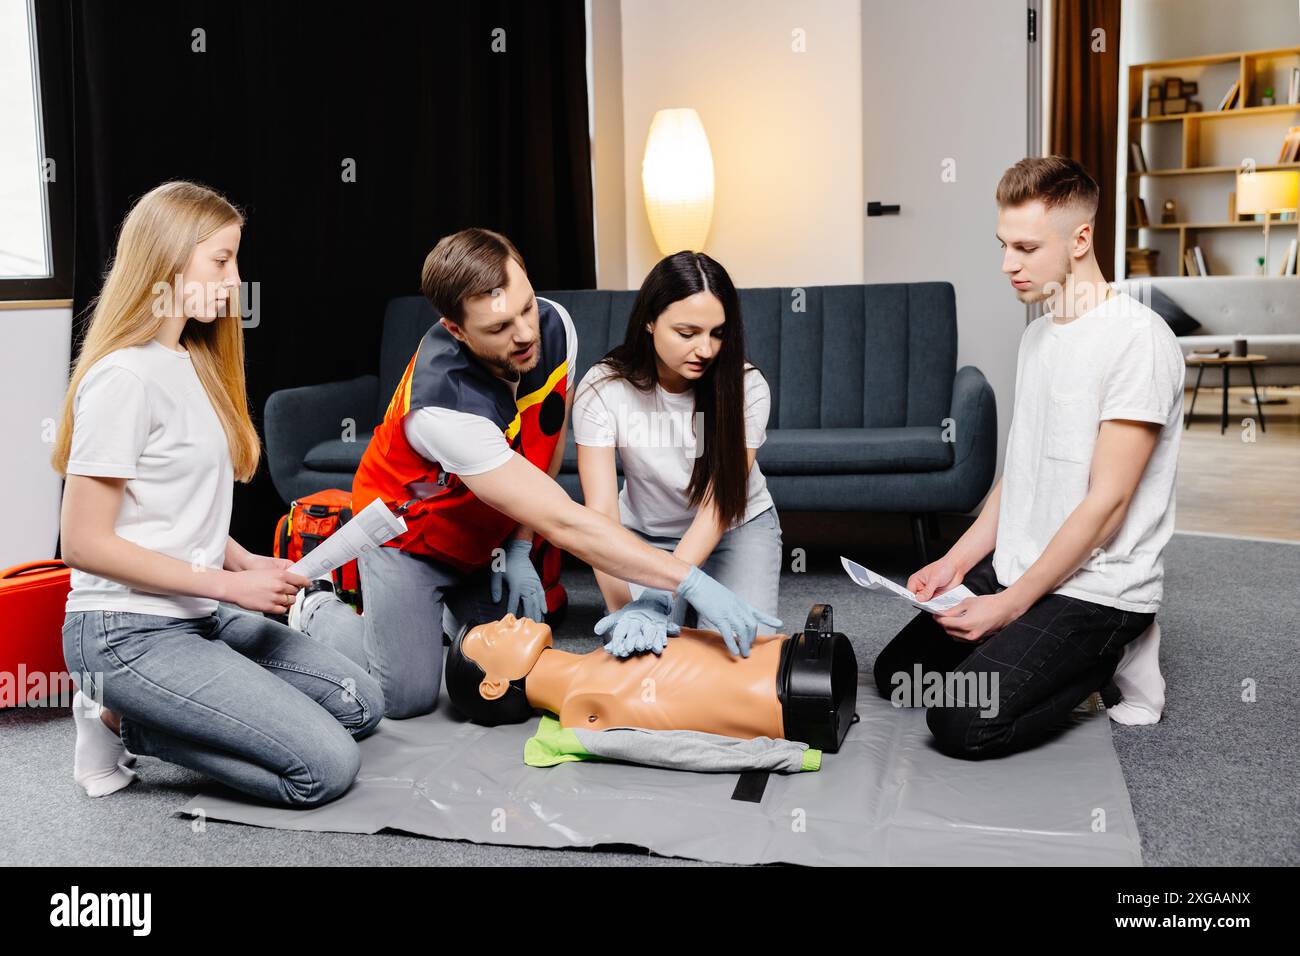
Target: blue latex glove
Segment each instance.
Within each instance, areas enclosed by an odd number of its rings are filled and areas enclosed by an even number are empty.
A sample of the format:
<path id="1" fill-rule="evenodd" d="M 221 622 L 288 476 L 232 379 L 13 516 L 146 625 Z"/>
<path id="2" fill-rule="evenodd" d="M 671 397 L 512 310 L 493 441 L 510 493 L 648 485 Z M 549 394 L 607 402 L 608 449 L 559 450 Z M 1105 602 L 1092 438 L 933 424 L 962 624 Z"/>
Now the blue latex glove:
<path id="1" fill-rule="evenodd" d="M 503 577 L 507 587 L 506 613 L 529 618 L 538 622 L 543 622 L 546 605 L 544 588 L 530 558 L 532 541 L 512 539 L 506 548 L 504 572 L 493 569 L 490 586 L 491 598 L 494 603 L 501 600 Z M 516 609 L 522 603 L 522 614 L 516 613 Z"/>
<path id="2" fill-rule="evenodd" d="M 754 608 L 697 567 L 693 566 L 678 590 L 678 595 L 686 599 L 696 610 L 701 619 L 707 619 L 720 633 L 729 651 L 734 655 L 748 657 L 760 623 L 775 628 L 781 627 L 783 622 Z"/>
<path id="3" fill-rule="evenodd" d="M 604 646 L 605 650 L 617 657 L 626 657 L 633 653 L 649 651 L 660 655 L 666 645 L 668 636 L 678 634 L 681 627 L 669 620 L 673 605 L 673 595 L 660 590 L 646 589 L 640 597 L 601 619 L 595 626 L 595 633 L 600 637 L 613 630 L 609 640 Z"/>

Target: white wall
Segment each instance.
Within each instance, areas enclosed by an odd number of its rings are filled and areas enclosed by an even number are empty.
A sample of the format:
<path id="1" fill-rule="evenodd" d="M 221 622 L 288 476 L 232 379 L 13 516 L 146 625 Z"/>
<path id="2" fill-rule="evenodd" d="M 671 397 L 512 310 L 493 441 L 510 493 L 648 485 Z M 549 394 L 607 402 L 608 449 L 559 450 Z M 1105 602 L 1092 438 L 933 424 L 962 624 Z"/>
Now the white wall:
<path id="1" fill-rule="evenodd" d="M 0 305 L 0 401 L 0 463 L 0 498 L 5 510 L 0 526 L 0 569 L 24 562 L 52 557 L 57 543 L 61 480 L 49 464 L 53 423 L 57 423 L 68 379 L 71 333 L 71 307 L 10 309 Z"/>
<path id="2" fill-rule="evenodd" d="M 1132 63 L 1185 58 L 1212 54 L 1286 47 L 1300 44 L 1300 4 L 1295 0 L 1123 0 L 1121 25 L 1121 69 Z"/>
<path id="3" fill-rule="evenodd" d="M 746 0 L 742 3 L 681 0 L 612 0 L 622 17 L 617 40 L 593 18 L 594 44 L 619 43 L 622 62 L 622 130 L 603 126 L 598 87 L 596 138 L 598 234 L 616 226 L 619 213 L 625 217 L 626 269 L 622 288 L 636 288 L 659 257 L 644 211 L 640 183 L 640 167 L 650 120 L 659 108 L 692 107 L 698 110 L 710 141 L 715 168 L 715 212 L 706 251 L 724 264 L 739 287 L 862 282 L 862 138 L 860 0 L 823 0 L 813 5 L 780 0 Z M 601 158 L 615 149 L 608 137 L 622 133 L 624 205 L 620 211 L 603 202 Z M 806 52 L 792 50 L 796 29 L 804 31 Z M 602 284 L 613 281 L 602 267 Z"/>

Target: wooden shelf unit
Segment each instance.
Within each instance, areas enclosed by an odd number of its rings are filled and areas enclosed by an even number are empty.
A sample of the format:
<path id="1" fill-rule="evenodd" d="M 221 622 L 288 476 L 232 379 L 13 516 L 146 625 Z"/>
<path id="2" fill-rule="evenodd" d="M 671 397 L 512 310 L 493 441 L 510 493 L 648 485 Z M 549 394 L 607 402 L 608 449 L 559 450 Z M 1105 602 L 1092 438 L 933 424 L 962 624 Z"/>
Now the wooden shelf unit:
<path id="1" fill-rule="evenodd" d="M 1300 125 L 1300 103 L 1246 106 L 1256 98 L 1256 80 L 1260 65 L 1272 60 L 1296 61 L 1291 65 L 1300 66 L 1300 47 L 1245 51 L 1129 65 L 1128 107 L 1124 150 L 1126 173 L 1121 179 L 1124 191 L 1125 247 L 1139 246 L 1143 230 L 1179 232 L 1177 275 L 1187 275 L 1183 253 L 1195 243 L 1196 233 L 1201 230 L 1253 229 L 1263 233 L 1263 220 L 1159 223 L 1161 210 L 1154 205 L 1146 210 L 1151 224 L 1138 227 L 1132 208 L 1132 196 L 1140 194 L 1143 179 L 1231 174 L 1230 186 L 1223 192 L 1221 208 L 1227 212 L 1228 191 L 1235 190 L 1236 174 L 1241 167 L 1234 165 L 1200 165 L 1202 124 L 1278 115 L 1284 118 L 1277 131 L 1277 149 L 1291 125 Z M 1175 72 L 1235 64 L 1239 90 L 1234 107 L 1224 110 L 1204 109 L 1198 112 L 1153 117 L 1143 116 L 1150 82 Z M 1130 143 L 1141 142 L 1141 131 L 1151 125 L 1181 122 L 1181 167 L 1137 171 L 1133 166 Z M 1215 91 L 1213 100 L 1199 75 L 1196 96 L 1205 108 L 1219 103 L 1228 87 Z M 1256 171 L 1300 169 L 1300 162 L 1278 163 L 1255 163 Z M 1300 221 L 1273 219 L 1269 226 L 1272 234 L 1294 226 L 1300 239 Z M 1287 94 L 1274 83 L 1275 100 Z M 1270 260 L 1270 271 L 1276 275 L 1276 261 Z M 1127 274 L 1127 262 L 1123 263 L 1121 274 Z"/>

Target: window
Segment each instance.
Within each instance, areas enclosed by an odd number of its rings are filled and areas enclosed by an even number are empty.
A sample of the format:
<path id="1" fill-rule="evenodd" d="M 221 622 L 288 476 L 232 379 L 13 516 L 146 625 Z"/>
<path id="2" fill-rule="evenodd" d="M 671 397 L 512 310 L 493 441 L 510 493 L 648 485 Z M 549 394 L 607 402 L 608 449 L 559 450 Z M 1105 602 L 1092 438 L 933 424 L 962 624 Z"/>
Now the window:
<path id="1" fill-rule="evenodd" d="M 70 293 L 70 206 L 65 199 L 71 192 L 72 156 L 58 148 L 69 139 L 58 134 L 58 126 L 71 120 L 61 112 L 60 83 L 52 76 L 42 76 L 43 66 L 56 73 L 61 41 L 54 23 L 46 31 L 55 35 L 52 42 L 38 42 L 37 12 L 33 0 L 0 0 L 0 299 L 66 298 Z M 52 63 L 46 63 L 41 51 L 48 48 Z"/>

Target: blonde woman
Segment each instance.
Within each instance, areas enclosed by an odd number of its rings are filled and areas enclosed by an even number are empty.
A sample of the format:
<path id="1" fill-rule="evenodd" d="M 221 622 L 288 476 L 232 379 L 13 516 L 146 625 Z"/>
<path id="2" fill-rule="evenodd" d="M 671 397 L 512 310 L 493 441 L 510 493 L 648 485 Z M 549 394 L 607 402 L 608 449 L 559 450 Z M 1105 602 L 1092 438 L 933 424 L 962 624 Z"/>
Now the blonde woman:
<path id="1" fill-rule="evenodd" d="M 228 535 L 234 479 L 249 481 L 256 470 L 261 449 L 246 406 L 236 260 L 244 218 L 229 202 L 206 186 L 170 181 L 144 195 L 128 214 L 67 391 L 52 464 L 66 479 L 61 518 L 63 557 L 73 570 L 63 632 L 65 661 L 77 685 L 74 778 L 92 797 L 112 793 L 133 781 L 132 754 L 150 755 L 191 768 L 263 800 L 296 805 L 320 804 L 346 791 L 360 766 L 356 739 L 371 733 L 384 712 L 381 688 L 364 670 L 337 652 L 256 612 L 285 612 L 307 580 L 286 570 L 289 562 L 250 554 Z"/>

